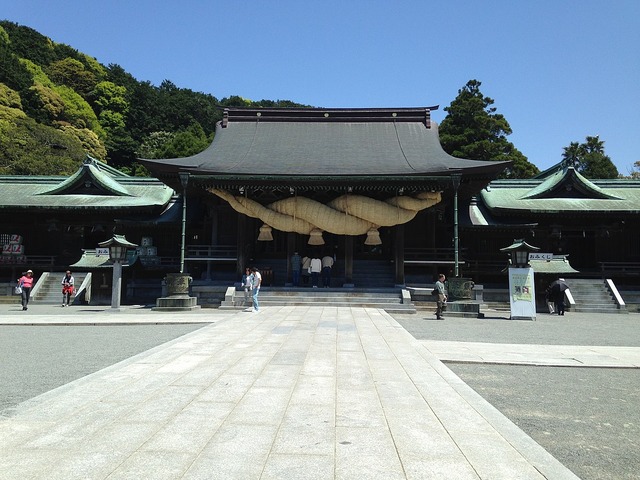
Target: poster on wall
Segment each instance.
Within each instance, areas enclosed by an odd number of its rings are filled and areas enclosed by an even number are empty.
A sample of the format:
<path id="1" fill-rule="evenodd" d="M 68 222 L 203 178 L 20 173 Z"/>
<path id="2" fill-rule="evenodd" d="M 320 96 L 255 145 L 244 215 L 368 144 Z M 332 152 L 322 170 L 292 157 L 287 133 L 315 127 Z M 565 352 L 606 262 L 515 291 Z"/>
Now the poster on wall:
<path id="1" fill-rule="evenodd" d="M 509 283 L 510 295 L 511 319 L 518 320 L 535 320 L 536 316 L 534 278 L 533 268 L 527 267 L 525 268 L 509 268 Z"/>

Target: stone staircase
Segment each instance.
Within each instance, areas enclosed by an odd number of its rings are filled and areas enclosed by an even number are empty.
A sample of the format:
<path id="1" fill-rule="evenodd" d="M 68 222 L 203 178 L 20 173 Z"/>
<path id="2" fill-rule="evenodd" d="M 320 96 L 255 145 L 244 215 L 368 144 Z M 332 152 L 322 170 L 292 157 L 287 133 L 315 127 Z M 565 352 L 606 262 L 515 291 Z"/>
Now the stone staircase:
<path id="1" fill-rule="evenodd" d="M 282 288 L 262 287 L 260 293 L 259 298 L 261 306 L 324 306 L 347 307 L 361 307 L 380 308 L 391 313 L 417 313 L 408 291 L 399 288 L 377 289 L 310 288 Z M 222 309 L 240 309 L 249 307 L 244 302 L 243 291 L 230 289 L 220 307 Z"/>
<path id="2" fill-rule="evenodd" d="M 354 260 L 353 269 L 353 283 L 356 288 L 388 288 L 394 286 L 394 279 L 395 275 L 394 264 L 387 260 Z M 287 262 L 283 259 L 272 259 L 255 262 L 256 266 L 264 272 L 265 267 L 271 269 L 273 282 L 269 286 L 281 287 L 285 286 L 287 274 Z M 337 260 L 332 269 L 331 287 L 342 287 L 345 282 L 344 273 L 345 269 L 344 262 L 340 259 Z"/>
<path id="3" fill-rule="evenodd" d="M 45 278 L 39 282 L 37 290 L 31 297 L 31 301 L 41 304 L 62 304 L 62 289 L 61 282 L 64 272 L 52 272 Z M 76 295 L 79 289 L 88 273 L 86 272 L 73 272 Z M 74 298 L 72 298 L 72 303 L 74 303 Z"/>
<path id="4" fill-rule="evenodd" d="M 619 309 L 611 293 L 602 279 L 577 279 L 571 278 L 566 280 L 569 286 L 569 290 L 575 302 L 571 307 L 571 311 L 590 313 L 628 313 L 626 308 Z"/>
<path id="5" fill-rule="evenodd" d="M 394 264 L 386 260 L 354 260 L 353 273 L 353 282 L 356 288 L 384 288 L 394 284 L 395 272 Z M 342 270 L 337 270 L 344 272 L 344 267 L 341 265 Z"/>

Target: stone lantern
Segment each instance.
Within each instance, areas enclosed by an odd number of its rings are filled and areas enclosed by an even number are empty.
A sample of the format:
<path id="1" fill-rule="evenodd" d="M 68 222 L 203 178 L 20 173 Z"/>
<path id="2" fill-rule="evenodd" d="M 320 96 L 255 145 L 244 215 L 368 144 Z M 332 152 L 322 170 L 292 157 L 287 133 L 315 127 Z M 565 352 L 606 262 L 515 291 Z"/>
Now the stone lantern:
<path id="1" fill-rule="evenodd" d="M 127 250 L 131 248 L 137 247 L 137 245 L 126 240 L 126 238 L 122 235 L 114 235 L 111 239 L 99 243 L 99 246 L 105 248 L 109 248 L 109 255 L 110 259 L 113 263 L 113 278 L 111 308 L 115 310 L 119 310 L 121 302 L 122 265 L 126 258 Z"/>

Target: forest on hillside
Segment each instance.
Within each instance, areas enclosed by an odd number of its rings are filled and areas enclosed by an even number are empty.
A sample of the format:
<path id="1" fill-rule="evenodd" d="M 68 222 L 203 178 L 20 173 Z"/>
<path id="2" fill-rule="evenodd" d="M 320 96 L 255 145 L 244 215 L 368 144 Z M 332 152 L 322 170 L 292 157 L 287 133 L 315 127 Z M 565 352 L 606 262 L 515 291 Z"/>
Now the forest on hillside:
<path id="1" fill-rule="evenodd" d="M 93 58 L 67 45 L 55 42 L 31 28 L 7 21 L 0 21 L 0 175 L 66 175 L 74 173 L 86 153 L 130 174 L 146 175 L 145 169 L 136 162 L 136 158 L 165 158 L 191 155 L 206 148 L 213 138 L 216 122 L 222 118 L 221 106 L 286 107 L 303 106 L 286 100 L 249 101 L 239 96 L 219 99 L 212 95 L 181 88 L 167 80 L 156 86 L 147 81 L 139 81 L 117 64 L 103 65 Z"/>
<path id="2" fill-rule="evenodd" d="M 267 100 L 253 101 L 237 96 L 219 99 L 210 94 L 179 87 L 167 79 L 157 87 L 148 81 L 139 81 L 117 64 L 103 65 L 98 60 L 62 43 L 58 43 L 31 28 L 5 20 L 0 22 L 0 175 L 69 175 L 75 172 L 87 154 L 131 175 L 148 175 L 146 169 L 137 162 L 136 158 L 174 158 L 192 155 L 205 149 L 213 139 L 216 123 L 221 119 L 224 107 L 305 107 L 289 100 Z M 461 158 L 512 162 L 501 176 L 511 178 L 530 178 L 540 172 L 507 138 L 513 132 L 506 118 L 495 110 L 494 100 L 481 93 L 479 80 L 470 80 L 444 111 L 448 113 L 439 128 L 441 145 L 449 154 Z M 592 135 L 584 143 L 571 142 L 559 160 L 569 162 L 588 178 L 617 178 L 619 173 L 604 150 L 604 141 Z"/>

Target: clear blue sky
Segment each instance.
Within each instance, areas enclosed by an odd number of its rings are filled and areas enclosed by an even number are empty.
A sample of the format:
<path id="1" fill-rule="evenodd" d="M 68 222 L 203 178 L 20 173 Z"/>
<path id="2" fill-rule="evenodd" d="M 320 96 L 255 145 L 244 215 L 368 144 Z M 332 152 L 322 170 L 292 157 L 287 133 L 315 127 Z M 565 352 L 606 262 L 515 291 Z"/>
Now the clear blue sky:
<path id="1" fill-rule="evenodd" d="M 636 0 L 439 0 L 329 0 L 315 1 L 293 0 L 107 0 L 0 0 L 0 18 L 32 27 L 57 42 L 66 43 L 106 64 L 117 63 L 140 80 L 158 85 L 166 78 L 179 86 L 223 98 L 234 94 L 251 99 L 286 99 L 314 106 L 337 107 L 388 107 L 441 105 L 432 117 L 439 122 L 446 116 L 444 110 L 470 78 L 481 81 L 483 94 L 494 99 L 497 112 L 505 116 L 514 133 L 508 139 L 542 170 L 560 161 L 564 147 L 573 141 L 583 142 L 587 135 L 598 135 L 605 143 L 605 150 L 623 175 L 628 175 L 635 161 L 640 161 L 640 1 Z"/>

